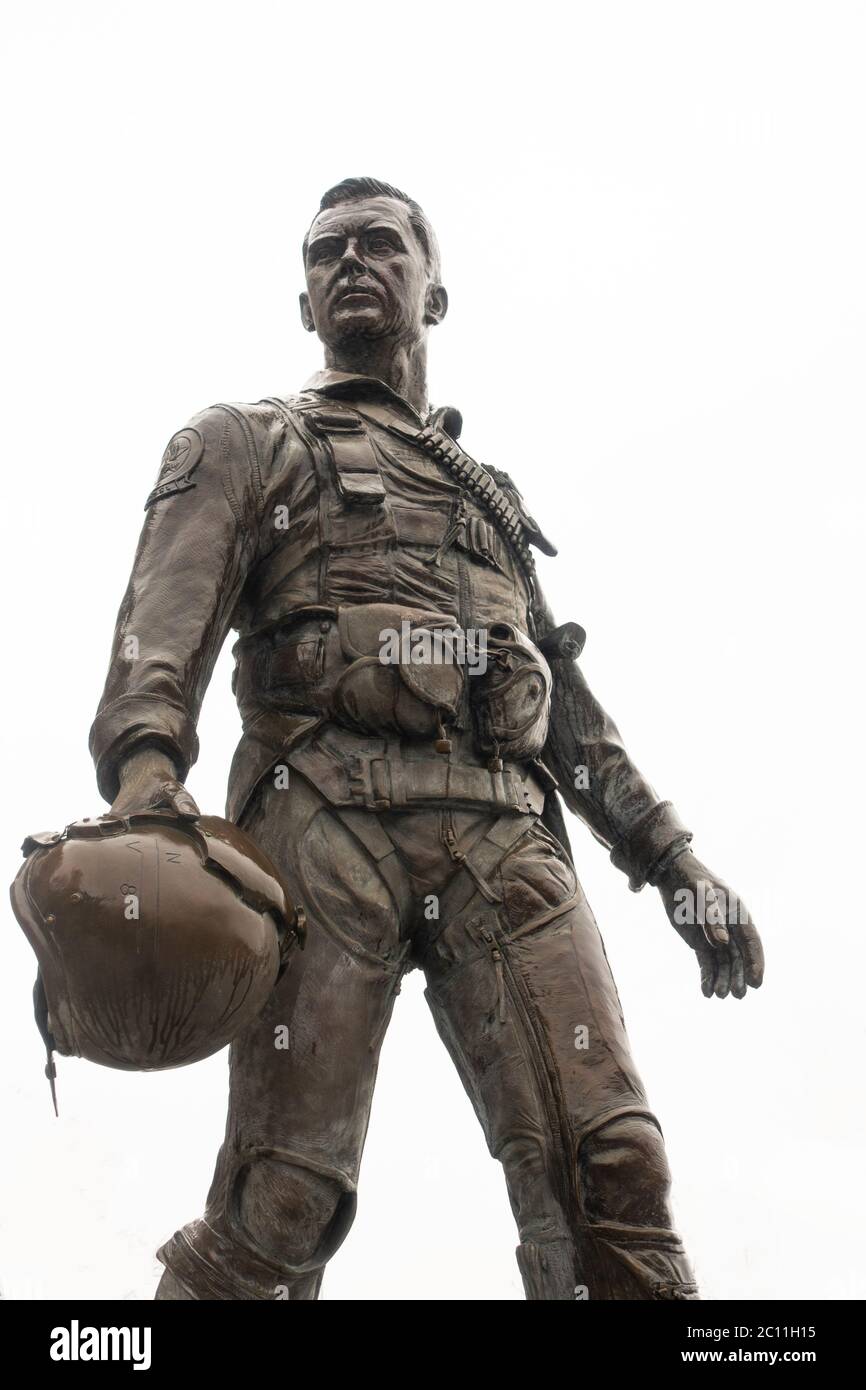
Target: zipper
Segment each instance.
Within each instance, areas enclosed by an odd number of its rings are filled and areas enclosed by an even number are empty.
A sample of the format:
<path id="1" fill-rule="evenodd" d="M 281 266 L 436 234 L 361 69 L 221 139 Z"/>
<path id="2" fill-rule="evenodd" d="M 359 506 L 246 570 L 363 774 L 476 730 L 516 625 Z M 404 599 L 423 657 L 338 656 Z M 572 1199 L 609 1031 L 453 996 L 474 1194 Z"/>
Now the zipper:
<path id="1" fill-rule="evenodd" d="M 509 997 L 523 1026 L 522 1031 L 529 1052 L 537 1089 L 546 1117 L 549 1133 L 564 1155 L 564 1165 L 557 1164 L 552 1176 L 560 1189 L 560 1196 L 565 1211 L 575 1210 L 576 1200 L 575 1184 L 570 1175 L 574 1169 L 571 1133 L 564 1119 L 565 1109 L 559 1089 L 552 1079 L 548 1062 L 548 1052 L 540 1037 L 533 1004 L 524 980 L 509 958 L 503 935 L 483 926 L 480 933 L 493 961 L 497 982 L 497 1014 L 500 1024 L 505 1022 L 506 1001 Z"/>
<path id="2" fill-rule="evenodd" d="M 453 817 L 450 807 L 440 813 L 440 830 L 441 840 L 453 863 L 464 869 L 472 879 L 480 893 L 489 904 L 501 904 L 501 897 L 474 866 L 469 858 L 460 850 L 453 824 Z"/>
<path id="3" fill-rule="evenodd" d="M 506 1004 L 504 974 L 504 963 L 501 951 L 494 935 L 489 929 L 482 929 L 481 935 L 487 944 L 494 962 L 497 985 L 497 1011 L 498 1021 L 503 1024 L 506 1020 Z"/>

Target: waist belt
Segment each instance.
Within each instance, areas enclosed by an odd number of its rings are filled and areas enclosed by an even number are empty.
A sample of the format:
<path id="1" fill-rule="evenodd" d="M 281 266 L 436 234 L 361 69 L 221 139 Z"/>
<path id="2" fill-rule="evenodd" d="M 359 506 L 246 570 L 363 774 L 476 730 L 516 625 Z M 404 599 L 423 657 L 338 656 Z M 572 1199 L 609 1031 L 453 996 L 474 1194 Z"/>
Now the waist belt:
<path id="1" fill-rule="evenodd" d="M 285 761 L 304 776 L 334 805 L 361 806 L 377 811 L 447 803 L 470 803 L 483 807 L 539 816 L 544 809 L 545 793 L 538 779 L 507 765 L 499 772 L 467 764 L 451 763 L 440 757 L 408 760 L 399 754 L 378 755 L 362 751 L 338 759 L 315 741 L 291 751 Z"/>

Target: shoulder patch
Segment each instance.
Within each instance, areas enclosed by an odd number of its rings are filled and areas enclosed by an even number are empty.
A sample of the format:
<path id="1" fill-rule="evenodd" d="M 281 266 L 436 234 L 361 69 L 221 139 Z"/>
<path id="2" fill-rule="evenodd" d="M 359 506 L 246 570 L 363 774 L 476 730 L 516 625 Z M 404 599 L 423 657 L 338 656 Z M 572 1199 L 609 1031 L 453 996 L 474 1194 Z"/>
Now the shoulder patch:
<path id="1" fill-rule="evenodd" d="M 195 483 L 191 481 L 191 476 L 200 462 L 204 451 L 204 442 L 200 433 L 194 427 L 187 427 L 174 434 L 164 452 L 156 484 L 146 500 L 145 509 L 162 499 L 195 487 Z"/>

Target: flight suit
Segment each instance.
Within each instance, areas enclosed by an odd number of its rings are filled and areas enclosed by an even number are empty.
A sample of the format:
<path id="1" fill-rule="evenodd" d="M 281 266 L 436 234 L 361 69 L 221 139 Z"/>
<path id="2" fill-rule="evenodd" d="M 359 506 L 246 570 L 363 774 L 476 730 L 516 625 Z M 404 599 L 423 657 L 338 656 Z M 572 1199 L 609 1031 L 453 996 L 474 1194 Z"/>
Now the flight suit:
<path id="1" fill-rule="evenodd" d="M 528 1299 L 697 1298 L 693 1277 L 671 1220 L 664 1144 L 630 1054 L 621 1008 L 597 926 L 574 873 L 555 786 L 638 889 L 689 834 L 633 766 L 611 721 L 591 695 L 574 658 L 573 624 L 558 630 L 539 590 L 530 547 L 552 550 L 507 475 L 476 465 L 459 450 L 460 416 L 450 409 L 422 418 L 383 382 L 325 370 L 293 398 L 211 407 L 171 439 L 151 496 L 91 742 L 101 792 L 114 799 L 120 763 L 144 742 L 168 751 L 183 779 L 198 753 L 195 726 L 204 692 L 229 627 L 237 630 L 234 683 L 244 730 L 230 773 L 227 811 L 271 856 L 308 919 L 307 945 L 275 989 L 263 1014 L 231 1045 L 229 1119 L 203 1218 L 181 1229 L 158 1252 L 167 1270 L 160 1297 L 315 1299 L 326 1263 L 350 1226 L 379 1053 L 403 973 L 422 968 L 430 1010 L 504 1173 L 520 1237 L 518 1260 Z M 507 677 L 530 652 L 529 686 L 544 708 L 543 730 L 478 732 L 479 674 L 381 666 L 375 641 L 401 625 L 520 636 L 495 668 Z"/>

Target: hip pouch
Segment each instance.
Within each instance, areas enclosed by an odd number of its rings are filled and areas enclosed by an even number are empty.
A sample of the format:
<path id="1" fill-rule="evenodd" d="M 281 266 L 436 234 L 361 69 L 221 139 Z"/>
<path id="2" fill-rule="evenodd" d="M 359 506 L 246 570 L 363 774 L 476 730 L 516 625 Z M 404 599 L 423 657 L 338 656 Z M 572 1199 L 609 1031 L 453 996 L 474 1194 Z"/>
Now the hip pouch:
<path id="1" fill-rule="evenodd" d="M 316 610 L 316 618 L 299 612 L 297 621 L 272 632 L 254 658 L 257 685 L 271 706 L 318 714 L 350 730 L 368 734 L 394 732 L 408 738 L 438 739 L 437 752 L 451 751 L 444 726 L 457 720 L 464 686 L 462 659 L 464 636 L 454 616 L 395 604 L 377 603 Z"/>
<path id="2" fill-rule="evenodd" d="M 552 672 L 543 654 L 530 638 L 509 623 L 494 623 L 487 631 L 487 663 L 485 673 L 473 677 L 470 683 L 470 699 L 475 720 L 477 742 L 481 752 L 490 755 L 490 770 L 501 771 L 502 757 L 518 761 L 538 757 L 547 741 L 552 689 Z"/>

